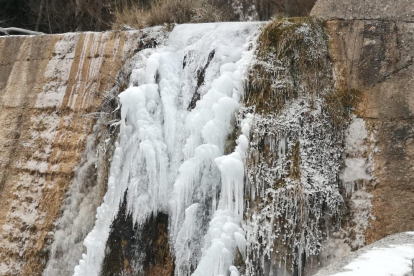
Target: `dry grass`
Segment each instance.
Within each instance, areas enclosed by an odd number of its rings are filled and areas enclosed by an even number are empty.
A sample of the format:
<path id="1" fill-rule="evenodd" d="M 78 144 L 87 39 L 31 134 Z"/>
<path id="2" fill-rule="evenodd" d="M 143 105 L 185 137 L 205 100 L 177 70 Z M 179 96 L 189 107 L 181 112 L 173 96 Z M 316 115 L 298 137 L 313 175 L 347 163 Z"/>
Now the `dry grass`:
<path id="1" fill-rule="evenodd" d="M 229 13 L 218 8 L 206 0 L 156 0 L 148 7 L 137 4 L 134 4 L 129 8 L 116 9 L 114 14 L 115 18 L 113 28 L 119 29 L 126 25 L 138 29 L 153 26 L 176 23 L 178 24 L 187 23 L 199 23 L 210 22 L 227 21 L 229 17 Z"/>
<path id="2" fill-rule="evenodd" d="M 264 114 L 280 112 L 287 101 L 302 96 L 307 96 L 312 100 L 319 97 L 325 100 L 324 108 L 335 127 L 340 128 L 346 125 L 352 111 L 360 99 L 360 91 L 349 89 L 336 90 L 333 86 L 332 69 L 327 47 L 327 36 L 324 31 L 323 22 L 313 18 L 304 17 L 302 18 L 280 18 L 269 23 L 258 38 L 257 61 L 252 68 L 247 85 L 247 96 L 244 100 L 248 106 L 256 105 L 256 111 Z M 278 86 L 274 85 L 279 81 L 283 84 Z"/>
<path id="3" fill-rule="evenodd" d="M 348 123 L 351 118 L 352 111 L 354 111 L 357 105 L 361 99 L 361 91 L 354 89 L 339 89 L 341 90 L 336 90 L 332 93 L 325 96 L 326 107 L 327 111 L 331 118 L 335 126 L 339 128 L 344 127 Z"/>
<path id="4" fill-rule="evenodd" d="M 322 92 L 330 83 L 330 67 L 326 45 L 327 37 L 324 32 L 320 21 L 312 18 L 279 18 L 269 23 L 263 30 L 258 39 L 257 60 L 250 73 L 250 77 L 247 86 L 247 96 L 245 100 L 248 106 L 256 105 L 256 110 L 264 114 L 273 113 L 278 113 L 284 105 L 286 101 L 296 98 L 300 95 L 308 95 L 312 97 Z"/>

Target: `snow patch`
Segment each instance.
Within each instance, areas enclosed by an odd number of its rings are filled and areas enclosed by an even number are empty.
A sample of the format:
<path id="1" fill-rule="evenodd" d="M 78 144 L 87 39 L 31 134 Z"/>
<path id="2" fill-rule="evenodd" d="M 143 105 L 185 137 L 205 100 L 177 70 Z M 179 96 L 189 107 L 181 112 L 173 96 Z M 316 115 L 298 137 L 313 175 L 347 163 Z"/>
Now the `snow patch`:
<path id="1" fill-rule="evenodd" d="M 371 170 L 371 165 L 366 155 L 367 148 L 366 141 L 368 137 L 368 133 L 365 125 L 365 121 L 361 118 L 354 117 L 346 132 L 345 147 L 345 154 L 348 156 L 345 160 L 345 168 L 340 177 L 342 181 L 345 186 L 348 195 L 352 194 L 355 190 L 355 182 L 359 180 L 370 180 L 372 177 L 367 173 Z"/>
<path id="2" fill-rule="evenodd" d="M 321 276 L 365 276 L 369 275 L 376 276 L 404 276 L 411 275 L 413 270 L 414 250 L 414 236 L 409 232 L 389 236 L 369 246 L 362 248 L 356 252 L 352 252 L 338 260 L 337 263 L 332 264 L 320 270 L 316 275 Z"/>

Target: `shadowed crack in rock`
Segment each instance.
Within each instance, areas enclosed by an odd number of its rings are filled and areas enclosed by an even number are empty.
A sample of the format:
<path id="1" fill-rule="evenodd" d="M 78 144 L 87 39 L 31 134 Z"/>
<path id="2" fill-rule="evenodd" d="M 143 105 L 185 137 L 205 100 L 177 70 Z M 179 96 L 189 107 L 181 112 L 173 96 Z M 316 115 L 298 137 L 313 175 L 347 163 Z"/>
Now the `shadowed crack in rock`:
<path id="1" fill-rule="evenodd" d="M 131 215 L 127 213 L 125 199 L 117 216 L 112 225 L 112 229 L 107 244 L 106 255 L 103 264 L 101 275 L 106 276 L 130 275 L 163 276 L 170 276 L 174 275 L 174 260 L 169 246 L 168 233 L 168 225 L 169 215 L 162 213 L 153 215 L 141 226 L 134 225 Z"/>
<path id="2" fill-rule="evenodd" d="M 199 90 L 200 86 L 204 83 L 205 73 L 211 61 L 214 57 L 215 53 L 215 50 L 212 50 L 209 54 L 207 61 L 204 67 L 198 70 L 197 73 L 197 84 L 194 95 L 193 95 L 192 99 L 188 108 L 188 110 L 192 110 L 194 107 L 195 109 L 196 103 L 199 99 L 200 101 L 201 96 L 198 90 Z M 183 64 L 184 68 L 186 65 L 186 59 L 184 59 Z"/>

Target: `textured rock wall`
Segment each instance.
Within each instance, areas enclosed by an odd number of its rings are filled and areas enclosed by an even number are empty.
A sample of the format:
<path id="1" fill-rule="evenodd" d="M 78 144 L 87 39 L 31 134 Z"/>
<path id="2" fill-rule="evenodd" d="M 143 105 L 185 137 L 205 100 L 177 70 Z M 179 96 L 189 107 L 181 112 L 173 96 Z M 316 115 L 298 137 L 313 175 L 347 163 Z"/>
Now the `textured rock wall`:
<path id="1" fill-rule="evenodd" d="M 414 20 L 414 9 L 412 0 L 318 0 L 311 12 L 311 16 L 314 16 L 325 19 L 334 19 L 357 20 L 373 20 L 371 19 L 413 22 Z"/>
<path id="2" fill-rule="evenodd" d="M 391 234 L 414 229 L 414 154 L 414 22 L 414 5 L 412 1 L 340 1 L 320 0 L 314 8 L 311 14 L 327 19 L 342 18 L 346 20 L 328 20 L 326 25 L 330 35 L 330 53 L 335 66 L 338 87 L 344 89 L 357 89 L 361 94 L 360 102 L 355 111 L 356 117 L 364 119 L 368 135 L 365 140 L 365 155 L 369 161 L 366 168 L 367 173 L 372 165 L 372 179 L 354 183 L 355 187 L 366 189 L 371 195 L 371 210 L 372 216 L 365 231 L 366 242 L 371 243 Z"/>
<path id="3" fill-rule="evenodd" d="M 74 176 L 74 169 L 85 146 L 87 136 L 91 133 L 95 120 L 91 113 L 97 111 L 102 102 L 106 91 L 112 87 L 116 76 L 124 60 L 130 56 L 138 45 L 139 32 L 108 32 L 104 33 L 79 33 L 33 37 L 27 36 L 0 38 L 0 224 L 0 275 L 39 275 L 47 259 L 47 253 L 44 249 L 48 233 L 53 230 L 53 223 L 60 213 L 60 208 L 66 191 Z"/>

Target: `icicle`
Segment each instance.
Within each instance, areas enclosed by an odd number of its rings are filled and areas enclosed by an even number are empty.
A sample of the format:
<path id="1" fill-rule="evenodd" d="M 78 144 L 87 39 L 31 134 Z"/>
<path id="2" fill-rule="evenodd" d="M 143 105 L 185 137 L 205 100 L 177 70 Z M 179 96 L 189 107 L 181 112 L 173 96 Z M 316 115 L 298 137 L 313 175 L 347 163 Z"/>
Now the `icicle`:
<path id="1" fill-rule="evenodd" d="M 107 192 L 101 205 L 98 209 L 94 228 L 83 242 L 87 249 L 75 270 L 75 276 L 92 276 L 99 275 L 111 224 L 117 214 L 126 192 L 127 213 L 132 215 L 134 224 L 139 231 L 153 213 L 163 212 L 171 215 L 169 231 L 173 254 L 176 258 L 176 275 L 189 275 L 198 263 L 195 274 L 227 275 L 230 271 L 232 276 L 238 275 L 237 269 L 232 267 L 236 246 L 244 255 L 246 241 L 240 225 L 243 212 L 243 195 L 244 159 L 248 144 L 251 116 L 246 117 L 241 126 L 242 134 L 238 140 L 238 145 L 234 153 L 223 157 L 226 138 L 233 131 L 235 115 L 240 107 L 238 102 L 244 97 L 243 82 L 255 48 L 247 51 L 249 39 L 262 23 L 219 23 L 176 26 L 170 36 L 166 46 L 153 50 L 149 56 L 141 59 L 132 74 L 131 87 L 119 95 L 121 103 L 121 133 L 111 166 Z M 205 70 L 202 80 L 195 79 L 199 70 Z M 199 99 L 194 106 L 190 104 L 198 95 Z M 186 56 L 186 67 L 181 65 Z M 214 260 L 206 262 L 210 255 Z M 202 251 L 203 237 L 206 242 Z M 215 201 L 219 193 L 221 199 Z"/>

